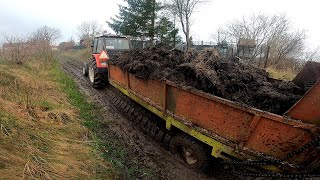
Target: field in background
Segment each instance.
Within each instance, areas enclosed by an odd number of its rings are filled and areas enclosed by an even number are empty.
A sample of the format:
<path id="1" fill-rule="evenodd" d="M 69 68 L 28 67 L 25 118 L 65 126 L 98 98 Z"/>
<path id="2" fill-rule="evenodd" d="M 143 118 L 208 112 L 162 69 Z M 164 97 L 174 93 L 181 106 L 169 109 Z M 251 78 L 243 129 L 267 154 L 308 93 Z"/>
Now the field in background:
<path id="1" fill-rule="evenodd" d="M 91 55 L 91 48 L 88 48 L 79 50 L 73 49 L 71 49 L 66 51 L 62 51 L 63 56 L 71 59 L 75 59 L 83 61 L 87 61 L 92 58 Z"/>
<path id="2" fill-rule="evenodd" d="M 108 179 L 113 178 L 115 173 L 111 166 L 104 161 L 101 152 L 97 150 L 95 136 L 86 128 L 83 117 L 88 116 L 80 107 L 91 107 L 84 101 L 76 101 L 82 97 L 80 93 L 76 96 L 70 97 L 69 91 L 74 92 L 72 82 L 64 73 L 56 63 L 53 63 L 49 66 L 43 66 L 39 61 L 29 61 L 21 65 L 5 62 L 0 59 L 0 108 L 0 150 L 0 173 L 2 179 L 20 179 L 24 178 L 29 179 L 37 178 L 44 179 Z M 79 102 L 76 105 L 72 102 Z"/>

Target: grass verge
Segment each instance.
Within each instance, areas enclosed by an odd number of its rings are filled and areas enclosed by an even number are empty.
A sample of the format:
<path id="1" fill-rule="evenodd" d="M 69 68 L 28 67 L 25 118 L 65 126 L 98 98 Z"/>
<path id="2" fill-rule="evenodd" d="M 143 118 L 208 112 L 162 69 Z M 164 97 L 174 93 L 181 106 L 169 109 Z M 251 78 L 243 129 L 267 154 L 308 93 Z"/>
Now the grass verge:
<path id="1" fill-rule="evenodd" d="M 97 143 L 93 134 L 85 125 L 86 119 L 94 117 L 85 113 L 86 111 L 90 112 L 91 107 L 86 104 L 83 106 L 84 99 L 79 93 L 69 97 L 73 92 L 64 80 L 61 72 L 55 64 L 52 68 L 46 68 L 40 67 L 37 61 L 22 65 L 17 65 L 8 63 L 1 61 L 0 66 L 0 175 L 0 179 L 114 179 L 116 174 L 110 163 L 106 162 L 101 152 L 94 148 Z M 79 117 L 79 112 L 82 112 Z"/>

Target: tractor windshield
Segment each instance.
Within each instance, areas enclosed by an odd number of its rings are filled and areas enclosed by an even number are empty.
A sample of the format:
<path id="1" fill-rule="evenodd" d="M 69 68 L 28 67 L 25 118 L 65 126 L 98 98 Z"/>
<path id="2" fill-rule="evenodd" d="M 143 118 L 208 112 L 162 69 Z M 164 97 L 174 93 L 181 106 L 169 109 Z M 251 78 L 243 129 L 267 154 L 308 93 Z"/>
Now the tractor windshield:
<path id="1" fill-rule="evenodd" d="M 110 49 L 121 50 L 130 49 L 130 47 L 129 40 L 125 38 L 105 38 L 105 43 L 106 47 L 105 45 L 106 50 Z"/>

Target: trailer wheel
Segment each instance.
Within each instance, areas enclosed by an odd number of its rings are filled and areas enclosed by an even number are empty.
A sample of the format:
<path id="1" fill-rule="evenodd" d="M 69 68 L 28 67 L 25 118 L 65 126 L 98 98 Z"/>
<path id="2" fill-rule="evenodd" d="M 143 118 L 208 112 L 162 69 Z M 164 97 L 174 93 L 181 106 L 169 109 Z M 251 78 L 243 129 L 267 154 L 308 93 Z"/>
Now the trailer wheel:
<path id="1" fill-rule="evenodd" d="M 88 63 L 86 62 L 84 62 L 82 68 L 82 72 L 85 77 L 89 76 L 88 75 Z"/>
<path id="2" fill-rule="evenodd" d="M 209 160 L 208 154 L 204 147 L 198 142 L 194 140 L 189 136 L 182 134 L 180 134 L 173 137 L 170 143 L 170 149 L 174 154 L 178 154 L 183 161 L 192 168 L 201 170 L 205 170 L 208 164 Z"/>
<path id="3" fill-rule="evenodd" d="M 88 72 L 89 80 L 91 85 L 95 88 L 100 88 L 104 87 L 106 79 L 105 81 L 105 79 L 99 72 L 98 74 L 98 70 L 95 59 L 92 59 L 90 63 L 89 62 Z"/>

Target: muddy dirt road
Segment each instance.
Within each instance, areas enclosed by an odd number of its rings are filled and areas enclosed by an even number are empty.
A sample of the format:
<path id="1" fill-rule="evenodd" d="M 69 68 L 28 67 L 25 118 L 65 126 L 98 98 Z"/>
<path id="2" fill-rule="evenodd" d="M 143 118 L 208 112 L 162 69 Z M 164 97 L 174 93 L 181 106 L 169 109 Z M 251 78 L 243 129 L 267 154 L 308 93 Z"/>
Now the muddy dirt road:
<path id="1" fill-rule="evenodd" d="M 153 140 L 145 134 L 129 120 L 126 116 L 121 114 L 108 98 L 115 93 L 112 89 L 106 88 L 102 90 L 96 90 L 89 85 L 88 80 L 84 77 L 82 75 L 81 67 L 83 62 L 65 58 L 62 62 L 63 67 L 74 79 L 78 85 L 81 92 L 87 96 L 89 101 L 99 105 L 103 108 L 104 116 L 104 129 L 100 130 L 107 134 L 113 134 L 117 139 L 117 140 L 127 152 L 125 166 L 128 170 L 132 167 L 137 167 L 143 169 L 150 169 L 151 173 L 147 176 L 138 173 L 136 178 L 141 179 L 197 179 L 243 179 L 245 178 L 236 177 L 225 173 L 214 176 L 209 176 L 202 173 L 198 173 L 184 165 L 182 161 L 164 148 L 160 144 Z M 104 141 L 108 141 L 107 137 Z"/>

